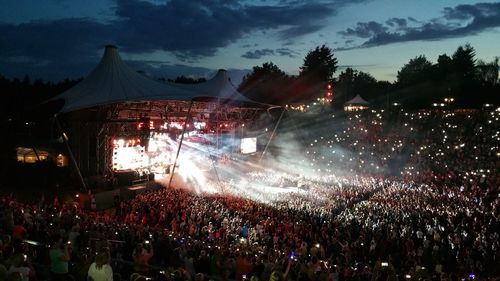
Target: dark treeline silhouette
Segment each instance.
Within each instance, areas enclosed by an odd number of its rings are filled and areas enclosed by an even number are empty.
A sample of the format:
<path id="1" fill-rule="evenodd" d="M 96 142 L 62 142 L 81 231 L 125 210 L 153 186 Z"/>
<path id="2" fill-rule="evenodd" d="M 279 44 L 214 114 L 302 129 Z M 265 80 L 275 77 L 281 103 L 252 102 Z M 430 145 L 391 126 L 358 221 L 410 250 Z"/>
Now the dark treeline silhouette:
<path id="1" fill-rule="evenodd" d="M 162 79 L 162 81 L 166 81 L 174 83 L 185 84 L 193 84 L 202 83 L 207 81 L 206 78 L 201 77 L 196 79 L 191 77 L 187 77 L 187 76 L 182 75 L 177 77 L 174 79 L 167 79 L 169 80 Z"/>
<path id="2" fill-rule="evenodd" d="M 331 80 L 337 68 L 338 63 L 331 49 L 324 45 L 311 49 L 304 59 L 303 65 L 300 68 L 300 72 L 298 76 L 292 76 L 288 75 L 272 62 L 265 63 L 261 66 L 254 66 L 252 72 L 245 76 L 238 89 L 249 98 L 262 102 L 281 105 L 307 101 L 318 97 L 317 93 L 323 89 L 326 82 Z"/>
<path id="3" fill-rule="evenodd" d="M 359 94 L 375 106 L 387 106 L 394 103 L 398 103 L 407 108 L 426 108 L 431 107 L 433 103 L 443 103 L 445 99 L 453 98 L 453 102 L 447 103 L 446 106 L 465 108 L 480 107 L 484 104 L 489 103 L 498 104 L 500 97 L 500 88 L 498 76 L 499 67 L 497 58 L 490 62 L 476 60 L 476 54 L 474 49 L 470 44 L 459 46 L 451 56 L 444 54 L 437 58 L 437 63 L 433 64 L 422 54 L 412 59 L 398 71 L 396 81 L 392 83 L 385 81 L 378 81 L 368 73 L 356 70 L 350 67 L 342 71 L 336 78 L 331 78 L 337 69 L 337 60 L 333 55 L 333 51 L 324 45 L 309 52 L 304 59 L 304 63 L 298 76 L 292 76 L 288 75 L 272 62 L 267 62 L 260 66 L 255 66 L 252 71 L 244 79 L 238 90 L 249 97 L 258 101 L 277 104 L 285 104 L 312 100 L 321 96 L 325 83 L 333 83 L 333 106 L 339 108 L 348 100 Z"/>
<path id="4" fill-rule="evenodd" d="M 382 103 L 382 100 L 394 85 L 386 81 L 377 81 L 371 74 L 361 71 L 355 70 L 349 67 L 340 73 L 338 77 L 333 82 L 333 106 L 341 109 L 343 104 L 358 94 L 359 94 L 365 99 L 372 103 Z"/>
<path id="5" fill-rule="evenodd" d="M 0 75 L 0 88 L 3 100 L 0 110 L 0 115 L 2 119 L 24 119 L 34 117 L 32 113 L 37 109 L 40 104 L 58 95 L 77 84 L 82 79 L 74 80 L 66 79 L 57 83 L 49 82 L 44 82 L 43 80 L 39 79 L 32 81 L 27 74 L 21 81 L 17 78 L 12 79 L 8 79 Z"/>
<path id="6" fill-rule="evenodd" d="M 253 67 L 253 71 L 245 77 L 239 87 L 240 92 L 257 101 L 276 104 L 284 104 L 309 101 L 320 96 L 326 83 L 333 84 L 333 105 L 341 107 L 343 103 L 359 94 L 373 105 L 384 106 L 397 102 L 408 108 L 428 108 L 434 103 L 442 103 L 445 98 L 453 97 L 454 101 L 448 106 L 461 107 L 479 107 L 486 103 L 498 104 L 500 97 L 500 85 L 498 77 L 499 59 L 488 62 L 476 59 L 476 52 L 470 44 L 458 47 L 452 55 L 443 54 L 438 57 L 436 63 L 430 62 L 425 55 L 418 55 L 400 68 L 397 74 L 397 80 L 392 83 L 385 81 L 377 81 L 371 74 L 351 68 L 344 69 L 337 77 L 332 78 L 336 71 L 338 62 L 331 49 L 324 45 L 316 47 L 308 52 L 297 76 L 288 75 L 272 62 Z M 0 114 L 1 118 L 31 118 L 38 105 L 70 88 L 80 81 L 67 79 L 56 83 L 39 80 L 32 81 L 27 75 L 22 79 L 8 79 L 0 75 L 0 88 L 3 98 Z M 206 78 L 194 78 L 182 75 L 172 79 L 159 79 L 167 82 L 190 84 L 205 82 Z"/>
<path id="7" fill-rule="evenodd" d="M 267 62 L 260 66 L 253 67 L 253 71 L 245 77 L 239 87 L 239 90 L 248 97 L 254 100 L 274 104 L 280 104 L 280 100 L 283 101 L 289 93 L 285 91 L 293 78 L 288 75 L 272 62 Z"/>
<path id="8" fill-rule="evenodd" d="M 7 138 L 3 139 L 3 143 L 10 142 L 16 142 L 29 140 L 30 143 L 38 142 L 42 139 L 49 139 L 54 137 L 55 131 L 52 116 L 59 110 L 62 105 L 62 101 L 46 102 L 77 84 L 81 80 L 72 80 L 66 79 L 57 83 L 47 82 L 40 80 L 32 81 L 27 75 L 21 80 L 15 78 L 10 80 L 0 75 L 0 91 L 2 94 L 3 101 L 0 106 L 0 129 Z M 11 149 L 13 146 L 6 145 L 2 149 Z"/>
<path id="9" fill-rule="evenodd" d="M 486 103 L 491 103 L 498 104 L 500 93 L 500 87 L 498 79 L 498 74 L 499 66 L 497 57 L 491 62 L 484 62 L 475 58 L 476 54 L 474 49 L 470 44 L 458 47 L 452 56 L 445 54 L 440 55 L 437 59 L 437 63 L 433 64 L 423 55 L 418 56 L 412 59 L 400 69 L 397 75 L 397 80 L 390 94 L 390 99 L 394 101 L 402 103 L 408 107 L 417 108 L 428 107 L 433 103 L 443 103 L 445 99 L 453 98 L 453 102 L 449 103 L 449 106 L 463 108 L 480 107 Z"/>

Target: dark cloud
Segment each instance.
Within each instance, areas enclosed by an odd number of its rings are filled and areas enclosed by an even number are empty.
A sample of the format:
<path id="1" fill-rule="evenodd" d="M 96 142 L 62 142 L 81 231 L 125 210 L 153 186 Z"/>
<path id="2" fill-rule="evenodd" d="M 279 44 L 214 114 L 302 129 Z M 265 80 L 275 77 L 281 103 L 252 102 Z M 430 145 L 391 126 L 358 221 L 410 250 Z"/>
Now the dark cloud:
<path id="1" fill-rule="evenodd" d="M 251 59 L 258 59 L 264 56 L 274 55 L 274 50 L 270 49 L 262 49 L 260 50 L 248 51 L 240 57 Z"/>
<path id="2" fill-rule="evenodd" d="M 297 52 L 291 49 L 287 48 L 282 48 L 274 49 L 276 50 L 265 48 L 267 49 L 262 49 L 258 50 L 248 51 L 242 55 L 241 56 L 241 57 L 249 59 L 260 59 L 261 57 L 275 55 L 281 56 L 285 56 L 293 58 L 297 56 Z"/>
<path id="3" fill-rule="evenodd" d="M 392 27 L 405 27 L 407 24 L 407 20 L 403 18 L 392 18 L 388 20 L 387 19 L 386 24 Z"/>
<path id="4" fill-rule="evenodd" d="M 485 6 L 485 4 L 479 4 L 475 5 L 460 5 L 454 8 L 445 8 L 443 12 L 445 18 L 450 19 L 461 20 L 465 20 L 484 15 L 489 13 L 489 9 L 490 9 L 489 5 Z"/>
<path id="5" fill-rule="evenodd" d="M 96 66 L 96 62 L 79 60 L 75 61 L 67 60 L 69 61 L 46 61 L 48 60 L 41 61 L 26 57 L 17 57 L 13 59 L 11 58 L 0 57 L 0 74 L 10 78 L 16 77 L 21 78 L 28 74 L 32 80 L 39 79 L 54 81 L 60 81 L 66 78 L 70 78 L 75 79 L 83 77 L 91 71 Z"/>
<path id="6" fill-rule="evenodd" d="M 388 28 L 386 27 L 382 24 L 372 21 L 368 22 L 358 22 L 356 27 L 354 28 L 349 28 L 344 31 L 338 33 L 346 37 L 351 36 L 353 36 L 363 38 L 368 38 L 372 37 L 377 34 L 385 32 Z"/>
<path id="7" fill-rule="evenodd" d="M 96 51 L 95 45 L 104 45 L 112 41 L 128 52 L 146 52 L 158 50 L 171 51 L 182 59 L 189 57 L 193 58 L 214 55 L 218 48 L 224 47 L 252 32 L 277 30 L 282 38 L 293 38 L 316 31 L 324 27 L 320 21 L 335 12 L 335 5 L 312 1 L 298 2 L 293 5 L 289 3 L 285 6 L 260 6 L 247 4 L 243 2 L 218 0 L 211 1 L 197 0 L 176 0 L 168 1 L 164 4 L 158 4 L 137 0 L 117 0 L 114 20 L 102 24 L 90 19 L 71 19 L 48 22 L 36 22 L 20 25 L 2 25 L 0 29 L 2 33 L 0 42 L 8 42 L 10 46 L 9 51 L 36 57 L 45 55 L 52 57 L 64 49 L 58 45 L 67 44 L 67 50 L 72 51 L 76 48 Z M 41 49 L 29 47 L 39 43 L 49 45 Z M 9 47 L 0 46 L 2 52 Z M 43 52 L 48 49 L 53 51 Z"/>
<path id="8" fill-rule="evenodd" d="M 40 78 L 53 80 L 67 78 L 80 78 L 90 71 L 98 62 L 105 44 L 115 42 L 107 36 L 114 32 L 112 26 L 85 19 L 65 19 L 53 21 L 40 21 L 17 25 L 7 24 L 0 24 L 0 74 L 12 77 L 21 77 L 28 74 L 33 78 Z"/>
<path id="9" fill-rule="evenodd" d="M 157 50 L 172 51 L 182 59 L 214 55 L 218 48 L 225 46 L 252 30 L 244 26 L 240 22 L 248 22 L 248 17 L 242 11 L 242 7 L 235 4 L 229 4 L 224 1 L 201 1 L 195 0 L 191 1 L 173 0 L 161 5 L 155 5 L 148 2 L 133 0 L 117 0 L 116 15 L 119 19 L 113 23 L 121 29 L 118 40 L 125 50 L 131 52 L 147 52 Z"/>
<path id="10" fill-rule="evenodd" d="M 288 39 L 293 38 L 312 33 L 318 31 L 324 27 L 325 26 L 319 25 L 310 24 L 308 25 L 304 25 L 300 26 L 292 27 L 280 32 L 280 37 L 283 39 Z"/>
<path id="11" fill-rule="evenodd" d="M 279 48 L 275 50 L 276 53 L 281 56 L 286 56 L 292 58 L 293 58 L 297 57 L 298 53 L 297 52 L 292 50 L 288 48 Z"/>
<path id="12" fill-rule="evenodd" d="M 124 51 L 137 54 L 160 50 L 170 52 L 183 61 L 192 62 L 202 57 L 215 55 L 220 49 L 256 32 L 276 32 L 281 40 L 292 42 L 299 37 L 319 30 L 325 27 L 327 17 L 336 14 L 339 8 L 352 3 L 346 0 L 329 1 L 317 0 L 307 0 L 272 2 L 268 1 L 258 2 L 243 0 L 238 1 L 218 0 L 172 0 L 159 3 L 137 0 L 115 0 L 113 13 L 104 20 L 92 19 L 66 19 L 42 22 L 38 21 L 20 25 L 0 24 L 0 62 L 14 63 L 11 58 L 24 57 L 35 62 L 43 61 L 50 65 L 59 65 L 68 60 L 76 60 L 82 64 L 92 61 L 97 61 L 105 44 L 116 44 Z M 0 66 L 0 71 L 4 71 L 5 66 Z M 370 0 L 356 0 L 361 2 Z"/>
<path id="13" fill-rule="evenodd" d="M 73 60 L 86 60 L 89 58 L 95 57 L 106 43 L 112 42 L 112 38 L 108 38 L 109 34 L 113 33 L 114 31 L 112 26 L 95 22 L 87 19 L 62 19 L 64 20 L 46 21 L 40 21 L 17 25 L 7 24 L 0 24 L 0 56 L 10 57 L 15 56 L 26 56 L 38 60 L 50 60 L 56 58 L 62 60 L 72 59 Z"/>
<path id="14" fill-rule="evenodd" d="M 252 43 L 254 44 L 246 43 L 248 44 L 244 44 L 239 47 L 244 48 L 256 47 L 260 44 L 256 43 Z"/>
<path id="15" fill-rule="evenodd" d="M 368 40 L 356 47 L 349 47 L 339 48 L 336 50 L 346 50 L 356 48 L 360 48 L 378 46 L 392 43 L 413 41 L 418 40 L 439 40 L 449 38 L 459 37 L 476 34 L 491 28 L 500 27 L 500 3 L 481 3 L 473 5 L 461 5 L 451 8 L 444 8 L 442 18 L 432 19 L 425 23 L 421 23 L 412 18 L 408 18 L 408 20 L 391 18 L 383 24 L 375 22 L 370 22 L 366 23 L 358 22 L 356 28 L 349 28 L 338 33 L 346 37 L 356 37 Z M 408 21 L 414 23 L 420 25 L 409 25 Z"/>
<path id="16" fill-rule="evenodd" d="M 128 60 L 124 62 L 134 70 L 140 71 L 144 73 L 148 76 L 154 79 L 162 78 L 169 79 L 174 79 L 181 75 L 192 77 L 200 77 L 209 78 L 214 75 L 214 70 L 202 67 L 194 67 L 186 65 L 180 64 L 174 64 L 164 63 L 160 61 L 150 61 L 132 60 Z"/>

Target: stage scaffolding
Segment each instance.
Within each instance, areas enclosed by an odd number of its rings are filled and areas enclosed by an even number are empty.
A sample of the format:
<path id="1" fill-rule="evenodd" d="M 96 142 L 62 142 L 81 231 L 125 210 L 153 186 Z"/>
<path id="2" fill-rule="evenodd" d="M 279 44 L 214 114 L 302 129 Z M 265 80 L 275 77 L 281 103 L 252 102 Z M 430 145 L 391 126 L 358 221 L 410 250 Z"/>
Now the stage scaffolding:
<path id="1" fill-rule="evenodd" d="M 79 170 L 77 174 L 81 174 L 82 184 L 85 188 L 83 177 L 112 175 L 113 171 L 111 166 L 112 152 L 111 139 L 118 137 L 132 137 L 146 140 L 151 132 L 158 129 L 148 129 L 149 122 L 156 124 L 176 122 L 184 124 L 183 128 L 176 133 L 182 134 L 186 129 L 185 125 L 191 122 L 205 122 L 208 127 L 204 130 L 216 135 L 216 149 L 218 149 L 219 138 L 223 134 L 233 133 L 233 138 L 243 137 L 246 132 L 242 124 L 250 125 L 262 114 L 269 115 L 269 108 L 256 105 L 244 106 L 228 103 L 220 99 L 213 99 L 209 100 L 177 101 L 157 101 L 129 102 L 96 107 L 72 112 L 56 117 L 61 119 L 61 124 L 66 130 L 67 140 L 74 164 Z M 137 123 L 142 123 L 146 128 L 141 130 L 137 129 Z M 177 157 L 179 153 L 181 145 L 179 145 Z"/>

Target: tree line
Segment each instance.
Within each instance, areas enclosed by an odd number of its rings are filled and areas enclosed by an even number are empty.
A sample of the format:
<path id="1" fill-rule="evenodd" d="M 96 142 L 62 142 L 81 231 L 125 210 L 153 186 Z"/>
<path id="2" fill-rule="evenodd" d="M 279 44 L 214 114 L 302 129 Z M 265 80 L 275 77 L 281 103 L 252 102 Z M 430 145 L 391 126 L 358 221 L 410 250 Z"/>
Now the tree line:
<path id="1" fill-rule="evenodd" d="M 437 102 L 441 103 L 446 98 L 453 98 L 453 107 L 479 107 L 486 103 L 500 104 L 499 57 L 489 62 L 477 59 L 475 50 L 469 43 L 458 47 L 452 55 L 443 54 L 438 57 L 436 63 L 430 62 L 425 55 L 419 55 L 409 60 L 398 72 L 396 82 L 379 81 L 368 73 L 348 67 L 334 77 L 338 69 L 338 61 L 332 49 L 325 45 L 318 46 L 307 53 L 297 75 L 288 75 L 271 61 L 258 66 L 254 66 L 251 72 L 245 76 L 238 88 L 247 97 L 260 102 L 281 105 L 295 103 L 310 102 L 325 93 L 325 84 L 332 85 L 333 101 L 332 106 L 342 107 L 345 102 L 358 94 L 375 106 L 387 106 L 394 103 L 410 108 L 426 108 Z M 66 79 L 56 83 L 39 80 L 31 81 L 30 77 L 8 79 L 0 75 L 0 87 L 4 101 L 0 109 L 0 117 L 28 116 L 38 104 L 63 92 L 78 83 L 81 79 L 74 80 Z M 168 79 L 168 82 L 183 83 L 198 83 L 207 81 L 203 78 L 197 79 L 180 75 L 175 79 Z"/>
<path id="2" fill-rule="evenodd" d="M 51 82 L 46 82 L 40 79 L 32 81 L 27 74 L 22 80 L 17 78 L 8 79 L 0 75 L 0 89 L 2 93 L 2 97 L 3 101 L 0 107 L 0 117 L 5 118 L 14 119 L 18 117 L 26 118 L 27 117 L 31 117 L 33 110 L 39 105 L 49 99 L 63 92 L 77 84 L 81 79 L 72 80 L 68 79 L 55 83 Z"/>
<path id="3" fill-rule="evenodd" d="M 392 83 L 385 81 L 378 81 L 371 74 L 351 68 L 344 69 L 337 77 L 333 77 L 338 67 L 338 61 L 333 54 L 333 50 L 325 45 L 319 46 L 309 51 L 305 57 L 298 76 L 288 75 L 272 62 L 267 62 L 259 66 L 255 66 L 245 78 L 239 87 L 240 92 L 257 101 L 281 105 L 285 104 L 310 101 L 324 93 L 325 84 L 331 84 L 333 88 L 333 99 L 332 106 L 342 107 L 345 102 L 358 94 L 375 106 L 386 106 L 396 103 L 409 108 L 428 108 L 434 103 L 441 103 L 446 99 L 454 98 L 450 106 L 467 108 L 472 107 L 479 107 L 486 103 L 499 104 L 500 88 L 498 72 L 499 68 L 499 57 L 490 62 L 475 59 L 476 54 L 474 49 L 469 43 L 458 47 L 452 55 L 442 54 L 437 59 L 437 63 L 433 64 L 423 54 L 413 58 L 398 71 L 396 81 Z"/>

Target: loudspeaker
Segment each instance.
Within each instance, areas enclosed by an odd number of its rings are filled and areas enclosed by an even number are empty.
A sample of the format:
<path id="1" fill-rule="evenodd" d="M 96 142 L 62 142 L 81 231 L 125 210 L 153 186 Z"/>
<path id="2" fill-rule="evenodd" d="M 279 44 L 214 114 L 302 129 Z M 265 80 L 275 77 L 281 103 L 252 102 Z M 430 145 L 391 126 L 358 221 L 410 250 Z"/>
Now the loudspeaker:
<path id="1" fill-rule="evenodd" d="M 128 170 L 126 171 L 118 171 L 114 174 L 117 181 L 118 186 L 128 186 L 133 184 L 133 182 L 138 176 L 137 172 L 132 170 Z"/>

